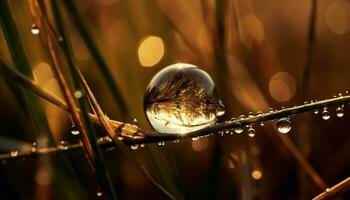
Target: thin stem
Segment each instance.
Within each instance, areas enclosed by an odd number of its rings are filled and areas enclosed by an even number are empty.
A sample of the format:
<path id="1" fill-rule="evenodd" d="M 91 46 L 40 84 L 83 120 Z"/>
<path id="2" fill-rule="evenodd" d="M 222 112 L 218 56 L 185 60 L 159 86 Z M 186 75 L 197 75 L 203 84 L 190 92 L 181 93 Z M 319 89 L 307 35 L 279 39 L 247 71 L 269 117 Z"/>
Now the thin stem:
<path id="1" fill-rule="evenodd" d="M 306 54 L 305 58 L 303 74 L 302 74 L 301 91 L 300 95 L 303 99 L 304 98 L 306 93 L 307 93 L 309 86 L 310 77 L 311 71 L 313 54 L 316 44 L 316 31 L 315 26 L 316 28 L 317 6 L 317 0 L 312 0 L 310 17 L 309 22 L 308 32 L 307 41 Z"/>
<path id="2" fill-rule="evenodd" d="M 68 112 L 69 112 L 68 107 L 65 102 L 61 99 L 43 89 L 39 87 L 31 80 L 24 76 L 18 72 L 7 63 L 0 56 L 0 70 L 2 74 L 6 74 L 3 77 L 34 93 L 35 94 L 51 103 Z M 140 129 L 136 126 L 131 124 L 121 122 L 112 120 L 108 120 L 116 131 L 117 134 L 127 137 L 131 137 L 142 134 Z M 92 121 L 99 124 L 98 118 L 93 114 L 89 113 L 89 116 Z M 81 111 L 76 108 L 79 113 Z"/>
<path id="3" fill-rule="evenodd" d="M 127 145 L 137 145 L 150 143 L 154 143 L 162 141 L 172 141 L 182 139 L 190 138 L 201 137 L 218 134 L 228 129 L 232 129 L 262 122 L 265 122 L 278 119 L 285 117 L 289 117 L 307 112 L 312 112 L 317 109 L 328 107 L 339 106 L 344 105 L 350 103 L 350 95 L 345 95 L 347 96 L 338 97 L 310 103 L 302 105 L 275 111 L 271 112 L 263 113 L 258 115 L 240 119 L 231 121 L 228 121 L 211 126 L 197 131 L 185 134 L 169 134 L 171 133 L 164 134 L 153 132 L 146 131 L 142 131 L 143 137 L 136 137 L 132 138 L 128 137 L 120 137 L 119 139 L 123 141 Z M 2 157 L 0 154 L 0 160 Z"/>
<path id="4" fill-rule="evenodd" d="M 72 20 L 85 43 L 88 49 L 95 60 L 97 67 L 103 75 L 111 90 L 112 94 L 122 113 L 122 118 L 126 118 L 130 117 L 128 111 L 127 104 L 124 99 L 111 72 L 110 71 L 107 64 L 103 58 L 94 41 L 92 37 L 80 16 L 73 1 L 67 0 L 69 1 L 62 1 L 71 17 L 72 17 Z"/>
<path id="5" fill-rule="evenodd" d="M 313 200 L 324 200 L 328 199 L 333 198 L 340 195 L 341 194 L 350 189 L 350 177 L 349 177 L 342 181 L 330 188 L 327 188 L 324 192 L 313 198 Z"/>

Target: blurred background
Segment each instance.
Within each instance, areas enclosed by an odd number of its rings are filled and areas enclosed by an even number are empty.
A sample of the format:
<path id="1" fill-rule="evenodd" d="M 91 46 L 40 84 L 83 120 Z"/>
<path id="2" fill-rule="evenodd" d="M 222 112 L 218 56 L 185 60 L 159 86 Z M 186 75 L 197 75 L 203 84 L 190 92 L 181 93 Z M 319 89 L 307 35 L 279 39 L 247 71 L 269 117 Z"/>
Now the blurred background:
<path id="1" fill-rule="evenodd" d="M 206 71 L 212 76 L 227 112 L 219 121 L 258 111 L 267 112 L 270 107 L 276 109 L 302 104 L 306 101 L 330 98 L 349 89 L 350 2 L 345 0 L 327 0 L 317 1 L 314 50 L 312 56 L 307 55 L 309 25 L 312 1 L 267 0 L 263 1 L 251 0 L 139 0 L 135 1 L 121 0 L 74 0 L 71 7 L 57 0 L 60 14 L 69 37 L 77 64 L 84 74 L 104 111 L 111 119 L 129 122 L 137 118 L 139 126 L 147 130 L 152 130 L 145 117 L 143 109 L 143 95 L 152 76 L 168 65 L 179 62 L 191 63 Z M 164 146 L 149 144 L 132 152 L 148 171 L 178 199 L 309 199 L 322 192 L 307 175 L 283 144 L 273 121 L 261 126 L 255 124 L 256 136 L 251 138 L 244 134 L 237 135 L 211 136 L 195 141 L 188 139 L 176 143 L 166 142 Z M 0 160 L 0 199 L 97 199 L 99 189 L 94 175 L 81 149 L 67 153 L 52 154 L 45 156 Z M 289 134 L 281 137 L 289 137 L 328 185 L 332 186 L 350 175 L 350 162 L 349 107 L 345 106 L 345 116 L 339 119 L 335 114 L 335 109 L 330 109 L 331 119 L 324 122 L 319 114 L 308 113 L 292 117 L 292 129 Z M 50 138 L 58 144 L 61 140 L 71 144 L 79 142 L 79 136 L 71 134 L 71 120 L 66 112 L 44 100 L 39 100 L 50 129 L 43 128 L 44 123 L 36 124 L 29 111 L 21 109 L 21 102 L 10 90 L 16 84 L 1 77 L 0 94 L 0 152 L 23 151 L 31 149 L 33 141 L 45 147 L 52 145 Z M 25 1 L 8 1 L 37 85 L 62 98 L 58 85 L 50 68 L 51 63 L 40 41 Z M 105 162 L 119 199 L 167 199 L 164 195 L 139 173 L 117 148 L 104 151 Z M 76 22 L 77 16 L 85 26 L 108 68 L 110 74 L 126 103 L 124 111 L 117 102 L 107 78 L 99 69 L 99 64 L 81 35 L 81 29 Z M 9 64 L 13 63 L 2 27 L 0 38 L 0 52 Z M 52 0 L 43 0 L 42 4 L 53 27 L 58 33 L 52 11 Z M 311 59 L 311 64 L 306 66 L 310 72 L 303 81 L 306 58 Z M 35 97 L 32 93 L 23 90 L 25 96 Z M 349 193 L 337 199 L 350 199 Z M 60 58 L 66 67 L 63 53 Z"/>

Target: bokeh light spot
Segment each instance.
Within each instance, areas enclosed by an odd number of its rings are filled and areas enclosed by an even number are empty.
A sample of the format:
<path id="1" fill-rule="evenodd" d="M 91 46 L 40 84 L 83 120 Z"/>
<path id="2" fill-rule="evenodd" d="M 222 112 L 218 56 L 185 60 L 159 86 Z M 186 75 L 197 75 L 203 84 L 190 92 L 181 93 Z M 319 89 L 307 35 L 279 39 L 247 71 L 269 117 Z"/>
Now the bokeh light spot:
<path id="1" fill-rule="evenodd" d="M 142 40 L 139 46 L 138 51 L 138 58 L 142 66 L 149 67 L 151 67 L 157 64 L 162 58 L 164 54 L 164 45 L 163 41 L 160 37 L 156 36 L 148 36 Z"/>
<path id="2" fill-rule="evenodd" d="M 262 178 L 262 172 L 258 170 L 254 170 L 251 174 L 252 178 L 256 180 L 258 180 Z"/>
<path id="3" fill-rule="evenodd" d="M 296 90 L 296 84 L 295 80 L 289 73 L 285 72 L 278 72 L 270 79 L 269 86 L 269 90 L 270 94 L 273 98 L 274 99 L 279 102 L 284 102 L 288 101 L 293 97 L 294 97 Z"/>
<path id="4" fill-rule="evenodd" d="M 349 31 L 350 29 L 350 5 L 348 2 L 341 0 L 337 1 L 335 1 L 329 5 L 326 11 L 326 22 L 327 26 L 333 33 L 338 34 L 343 34 Z"/>

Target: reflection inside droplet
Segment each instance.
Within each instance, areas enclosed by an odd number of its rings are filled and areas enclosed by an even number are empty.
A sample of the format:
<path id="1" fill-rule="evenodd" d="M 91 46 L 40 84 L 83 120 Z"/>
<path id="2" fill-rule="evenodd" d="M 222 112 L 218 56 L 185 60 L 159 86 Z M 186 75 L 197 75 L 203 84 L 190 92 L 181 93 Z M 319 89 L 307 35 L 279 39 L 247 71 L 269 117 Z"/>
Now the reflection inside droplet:
<path id="1" fill-rule="evenodd" d="M 214 124 L 218 117 L 225 113 L 224 108 L 218 96 L 218 93 L 212 80 L 208 74 L 194 65 L 179 63 L 177 64 L 171 65 L 158 72 L 151 81 L 147 89 L 144 100 L 144 107 L 147 118 L 154 129 L 162 133 L 167 133 L 182 134 L 198 130 L 208 126 Z"/>

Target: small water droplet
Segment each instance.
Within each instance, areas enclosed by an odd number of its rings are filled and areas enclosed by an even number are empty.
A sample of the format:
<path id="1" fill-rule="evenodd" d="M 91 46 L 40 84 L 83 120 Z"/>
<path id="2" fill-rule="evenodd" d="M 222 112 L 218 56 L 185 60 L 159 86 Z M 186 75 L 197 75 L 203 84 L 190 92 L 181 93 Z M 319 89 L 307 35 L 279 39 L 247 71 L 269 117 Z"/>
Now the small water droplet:
<path id="1" fill-rule="evenodd" d="M 73 125 L 71 129 L 71 134 L 74 135 L 79 135 L 80 133 L 78 129 L 77 130 L 77 126 Z"/>
<path id="2" fill-rule="evenodd" d="M 118 140 L 122 141 L 124 138 L 122 136 L 118 136 Z"/>
<path id="3" fill-rule="evenodd" d="M 33 35 L 37 35 L 41 32 L 40 31 L 36 25 L 34 24 L 32 24 L 31 28 L 31 32 Z"/>
<path id="4" fill-rule="evenodd" d="M 248 130 L 248 136 L 250 137 L 254 137 L 255 135 L 255 129 L 253 127 L 249 127 Z"/>
<path id="5" fill-rule="evenodd" d="M 64 140 L 60 141 L 58 145 L 58 149 L 67 150 L 69 146 L 68 142 L 66 141 L 62 141 Z"/>
<path id="6" fill-rule="evenodd" d="M 174 143 L 179 143 L 180 141 L 181 140 L 178 139 L 174 140 Z"/>
<path id="7" fill-rule="evenodd" d="M 230 130 L 229 132 L 229 129 L 226 129 L 225 132 L 225 134 L 229 134 Z"/>
<path id="8" fill-rule="evenodd" d="M 220 100 L 219 105 L 217 109 L 216 114 L 218 116 L 223 116 L 225 113 L 225 109 L 222 103 L 221 102 Z"/>
<path id="9" fill-rule="evenodd" d="M 132 122 L 134 125 L 138 126 L 138 121 L 135 117 Z"/>
<path id="10" fill-rule="evenodd" d="M 16 150 L 12 150 L 10 153 L 12 157 L 14 157 L 18 156 L 18 151 Z"/>
<path id="11" fill-rule="evenodd" d="M 336 114 L 338 118 L 339 117 L 340 118 L 344 116 L 344 111 L 342 107 L 338 107 L 336 110 Z"/>
<path id="12" fill-rule="evenodd" d="M 304 101 L 304 104 L 308 104 L 308 102 L 306 101 Z"/>
<path id="13" fill-rule="evenodd" d="M 33 152 L 37 152 L 37 143 L 35 142 L 32 143 L 31 152 L 35 153 Z"/>
<path id="14" fill-rule="evenodd" d="M 158 144 L 160 146 L 164 146 L 165 144 L 165 142 L 163 141 L 159 141 Z"/>
<path id="15" fill-rule="evenodd" d="M 80 99 L 83 95 L 82 91 L 78 90 L 74 92 L 74 96 L 76 99 Z"/>
<path id="16" fill-rule="evenodd" d="M 145 144 L 140 144 L 141 149 L 142 148 L 145 147 Z"/>
<path id="17" fill-rule="evenodd" d="M 314 111 L 314 114 L 318 114 L 319 112 L 316 108 Z"/>
<path id="18" fill-rule="evenodd" d="M 331 190 L 328 188 L 326 188 L 325 192 L 329 192 Z"/>
<path id="19" fill-rule="evenodd" d="M 268 109 L 269 114 L 270 113 L 274 112 L 274 109 L 272 107 Z"/>
<path id="20" fill-rule="evenodd" d="M 138 144 L 133 144 L 135 145 L 131 145 L 130 148 L 133 150 L 137 150 L 139 146 Z"/>
<path id="21" fill-rule="evenodd" d="M 264 126 L 264 122 L 260 122 L 260 126 Z"/>
<path id="22" fill-rule="evenodd" d="M 196 141 L 200 138 L 198 137 L 192 137 L 192 139 L 191 137 L 192 141 Z"/>
<path id="23" fill-rule="evenodd" d="M 277 128 L 280 133 L 284 134 L 288 133 L 291 129 L 291 122 L 289 118 L 285 117 L 286 118 L 282 118 L 278 120 L 276 126 L 277 124 Z"/>
<path id="24" fill-rule="evenodd" d="M 349 93 L 347 89 L 345 92 L 347 95 Z"/>
<path id="25" fill-rule="evenodd" d="M 103 193 L 101 192 L 97 192 L 97 197 L 102 197 L 103 195 Z"/>
<path id="26" fill-rule="evenodd" d="M 238 134 L 242 133 L 244 130 L 241 124 L 239 123 L 236 124 L 238 125 L 234 128 L 234 132 Z"/>
<path id="27" fill-rule="evenodd" d="M 253 112 L 249 112 L 248 114 L 248 118 L 254 117 L 254 113 Z"/>
<path id="28" fill-rule="evenodd" d="M 338 96 L 341 97 L 343 96 L 342 93 L 339 93 Z"/>
<path id="29" fill-rule="evenodd" d="M 182 63 L 178 63 L 164 68 L 154 76 L 148 86 L 144 99 L 144 108 L 147 118 L 154 129 L 161 133 L 165 133 L 182 134 L 198 130 L 214 124 L 217 120 L 217 117 L 224 114 L 224 110 L 214 83 L 209 75 L 204 71 L 194 65 Z"/>
<path id="30" fill-rule="evenodd" d="M 322 119 L 325 120 L 329 120 L 330 118 L 330 114 L 328 110 L 326 109 L 328 108 L 324 108 L 322 112 Z"/>

